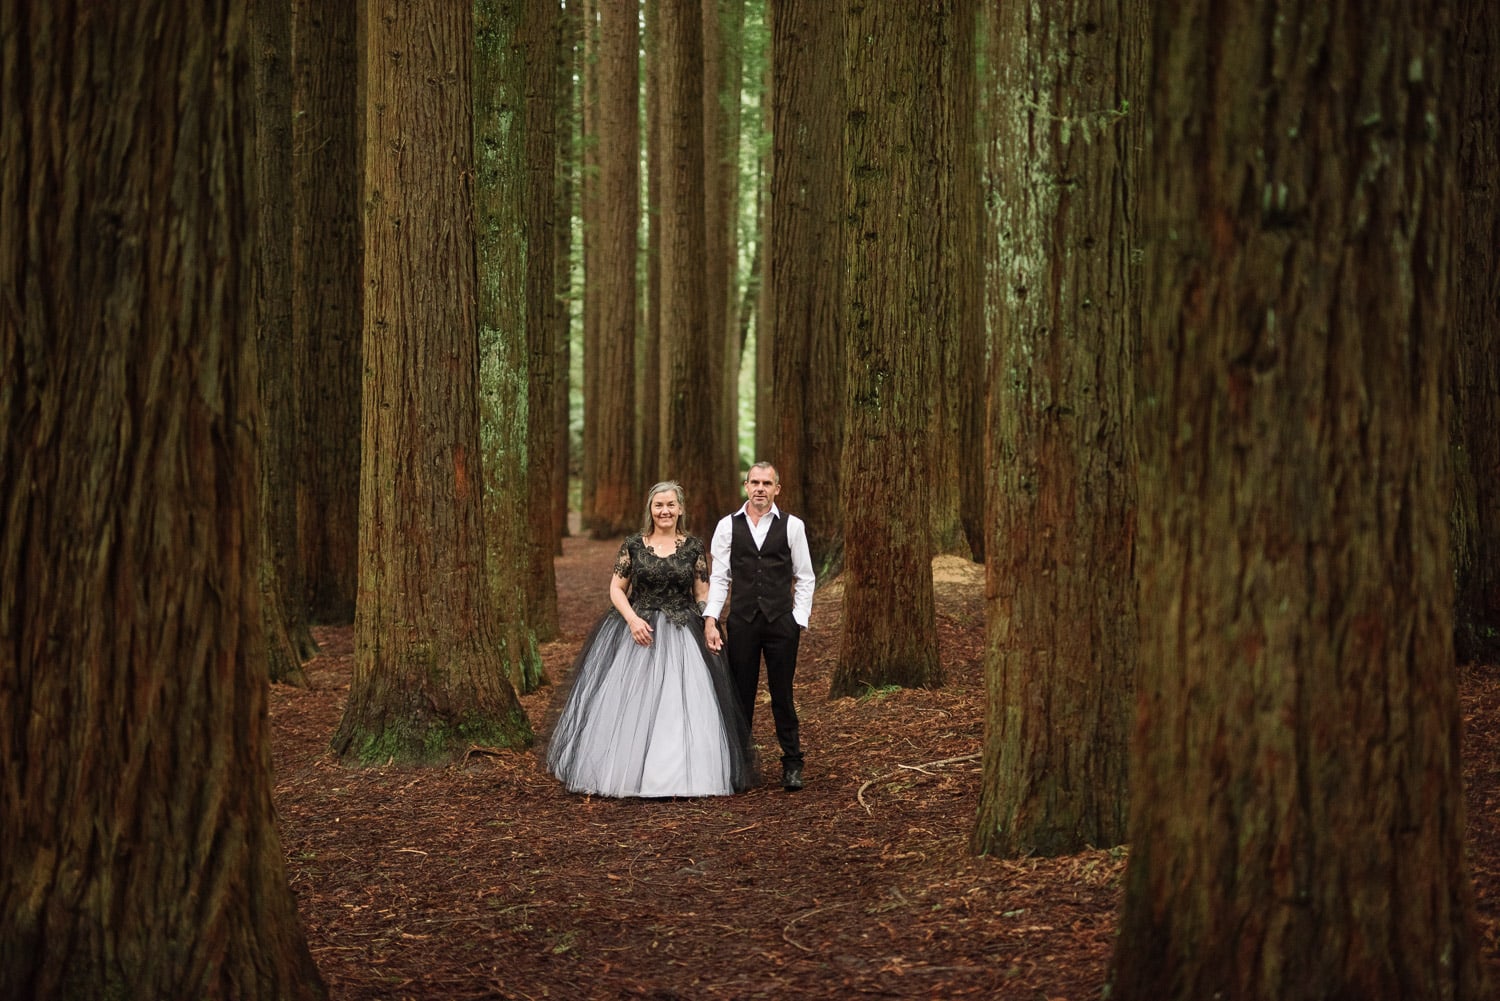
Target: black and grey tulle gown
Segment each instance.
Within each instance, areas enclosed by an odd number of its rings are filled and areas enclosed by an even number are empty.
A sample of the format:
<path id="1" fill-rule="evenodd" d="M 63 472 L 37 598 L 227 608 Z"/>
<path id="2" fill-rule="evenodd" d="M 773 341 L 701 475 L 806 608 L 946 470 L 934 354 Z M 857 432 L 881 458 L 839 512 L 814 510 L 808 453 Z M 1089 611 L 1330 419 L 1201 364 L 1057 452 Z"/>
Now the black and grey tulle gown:
<path id="1" fill-rule="evenodd" d="M 637 534 L 622 544 L 613 572 L 628 581 L 631 607 L 654 628 L 651 645 L 636 644 L 622 615 L 614 607 L 596 624 L 581 649 L 567 682 L 566 701 L 546 747 L 546 766 L 570 791 L 616 797 L 681 797 L 725 795 L 751 787 L 757 780 L 748 730 L 734 695 L 723 658 L 706 650 L 701 616 L 694 599 L 694 580 L 708 580 L 707 554 L 701 539 L 683 536 L 673 556 L 659 557 Z"/>

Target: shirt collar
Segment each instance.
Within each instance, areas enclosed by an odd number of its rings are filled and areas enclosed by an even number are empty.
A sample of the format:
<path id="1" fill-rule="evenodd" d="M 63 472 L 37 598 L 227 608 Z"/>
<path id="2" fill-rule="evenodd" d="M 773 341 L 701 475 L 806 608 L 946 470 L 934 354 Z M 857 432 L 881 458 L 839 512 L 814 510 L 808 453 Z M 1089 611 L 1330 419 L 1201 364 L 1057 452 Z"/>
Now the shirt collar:
<path id="1" fill-rule="evenodd" d="M 773 503 L 768 514 L 773 519 L 781 517 L 781 513 L 777 504 L 773 500 Z M 745 516 L 748 522 L 748 500 L 742 504 L 737 514 Z"/>

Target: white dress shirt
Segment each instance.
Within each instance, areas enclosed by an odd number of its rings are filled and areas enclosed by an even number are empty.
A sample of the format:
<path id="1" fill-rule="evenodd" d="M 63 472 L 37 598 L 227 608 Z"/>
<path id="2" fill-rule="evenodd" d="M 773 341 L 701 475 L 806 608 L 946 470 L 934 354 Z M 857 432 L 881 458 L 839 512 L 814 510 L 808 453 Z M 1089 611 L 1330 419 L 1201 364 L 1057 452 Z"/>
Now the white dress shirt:
<path id="1" fill-rule="evenodd" d="M 774 503 L 768 513 L 757 523 L 748 515 L 748 502 L 734 514 L 743 513 L 757 550 L 763 545 L 774 519 L 785 517 L 788 543 L 792 560 L 793 582 L 793 617 L 803 629 L 808 627 L 815 585 L 815 577 L 803 521 L 796 516 L 783 514 Z M 713 535 L 710 548 L 711 564 L 710 587 L 703 615 L 718 620 L 728 595 L 731 579 L 732 520 L 735 514 L 720 519 Z"/>

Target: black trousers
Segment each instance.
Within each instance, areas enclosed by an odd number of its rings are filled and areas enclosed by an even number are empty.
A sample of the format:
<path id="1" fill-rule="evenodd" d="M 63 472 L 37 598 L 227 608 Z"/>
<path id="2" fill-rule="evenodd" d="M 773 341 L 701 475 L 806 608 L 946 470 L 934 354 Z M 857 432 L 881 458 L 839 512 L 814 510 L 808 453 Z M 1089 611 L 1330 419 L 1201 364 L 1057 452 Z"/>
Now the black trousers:
<path id="1" fill-rule="evenodd" d="M 777 739 L 781 749 L 783 765 L 802 765 L 798 718 L 793 699 L 793 680 L 802 630 L 791 613 L 785 613 L 770 621 L 758 610 L 752 619 L 733 617 L 729 620 L 726 647 L 727 659 L 742 711 L 748 723 L 752 721 L 760 674 L 760 665 L 763 656 Z"/>

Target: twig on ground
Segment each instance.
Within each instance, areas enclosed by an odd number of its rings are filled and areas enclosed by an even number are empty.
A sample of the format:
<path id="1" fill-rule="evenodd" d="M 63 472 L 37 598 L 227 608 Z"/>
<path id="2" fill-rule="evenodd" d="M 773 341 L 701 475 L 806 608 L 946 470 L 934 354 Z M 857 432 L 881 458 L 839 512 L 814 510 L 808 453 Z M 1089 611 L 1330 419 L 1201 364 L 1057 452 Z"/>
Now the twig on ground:
<path id="1" fill-rule="evenodd" d="M 872 811 L 871 807 L 864 802 L 863 795 L 864 791 L 874 784 L 884 779 L 899 775 L 902 770 L 913 770 L 929 774 L 925 769 L 944 765 L 977 760 L 982 756 L 977 752 L 970 754 L 927 762 L 920 765 L 899 765 L 897 769 L 872 778 L 861 785 L 856 794 L 857 802 L 864 808 L 869 815 Z"/>

